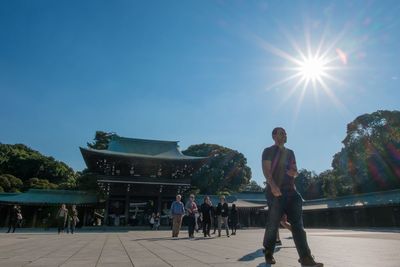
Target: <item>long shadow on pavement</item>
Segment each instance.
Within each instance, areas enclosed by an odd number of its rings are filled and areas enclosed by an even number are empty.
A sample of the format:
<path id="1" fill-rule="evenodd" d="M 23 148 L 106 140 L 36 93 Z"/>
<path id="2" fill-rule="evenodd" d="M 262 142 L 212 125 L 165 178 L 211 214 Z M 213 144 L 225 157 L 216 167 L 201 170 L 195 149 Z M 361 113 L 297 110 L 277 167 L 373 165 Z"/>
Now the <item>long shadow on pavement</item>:
<path id="1" fill-rule="evenodd" d="M 252 261 L 259 257 L 264 257 L 263 249 L 259 249 L 254 252 L 245 255 L 239 259 L 237 260 L 240 261 Z M 275 248 L 275 252 L 274 253 L 278 252 L 282 249 L 289 248 L 295 248 L 295 246 L 289 246 L 283 247 L 285 246 L 280 246 Z M 271 265 L 265 263 L 261 263 L 256 267 L 270 267 Z"/>

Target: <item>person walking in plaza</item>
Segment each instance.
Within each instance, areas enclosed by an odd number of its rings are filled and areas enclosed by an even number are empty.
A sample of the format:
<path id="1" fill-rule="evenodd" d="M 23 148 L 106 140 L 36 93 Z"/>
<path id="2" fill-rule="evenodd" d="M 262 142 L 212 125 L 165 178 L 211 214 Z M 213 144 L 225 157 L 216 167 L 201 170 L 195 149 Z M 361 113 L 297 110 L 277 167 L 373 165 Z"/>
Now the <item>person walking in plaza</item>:
<path id="1" fill-rule="evenodd" d="M 225 201 L 225 196 L 222 195 L 220 198 L 220 202 L 218 204 L 217 209 L 218 227 L 218 237 L 222 237 L 221 236 L 222 223 L 224 223 L 225 228 L 227 237 L 230 237 L 229 232 L 228 219 L 229 209 L 228 205 Z"/>
<path id="2" fill-rule="evenodd" d="M 157 213 L 154 220 L 154 230 L 159 230 L 160 224 L 160 218 L 161 220 L 160 214 L 158 211 Z"/>
<path id="3" fill-rule="evenodd" d="M 229 218 L 230 219 L 231 231 L 231 235 L 236 235 L 237 226 L 238 222 L 238 211 L 235 204 L 232 204 L 232 206 Z"/>
<path id="4" fill-rule="evenodd" d="M 198 211 L 198 209 L 194 199 L 195 198 L 193 194 L 190 194 L 189 199 L 186 204 L 185 207 L 187 214 L 188 230 L 189 238 L 192 239 L 194 238 L 195 222 L 196 217 L 195 215 Z"/>
<path id="5" fill-rule="evenodd" d="M 287 216 L 288 215 L 284 214 L 281 219 L 280 224 L 283 227 L 289 230 L 290 231 L 292 231 L 291 228 L 290 222 L 289 224 L 287 220 Z M 282 242 L 280 238 L 279 227 L 278 227 L 276 239 L 276 243 L 277 247 L 278 245 L 282 245 Z"/>
<path id="6" fill-rule="evenodd" d="M 149 218 L 149 223 L 150 229 L 154 230 L 155 220 L 155 213 L 153 212 Z"/>
<path id="7" fill-rule="evenodd" d="M 64 230 L 67 222 L 68 216 L 68 211 L 65 204 L 62 204 L 60 208 L 57 213 L 56 220 L 57 218 L 58 230 L 58 234 L 65 231 Z"/>
<path id="8" fill-rule="evenodd" d="M 78 212 L 76 208 L 76 205 L 72 205 L 72 207 L 70 215 L 70 219 L 69 221 L 71 234 L 74 234 L 76 227 L 77 223 L 79 223 Z"/>
<path id="9" fill-rule="evenodd" d="M 208 196 L 205 196 L 204 199 L 204 203 L 200 206 L 200 210 L 201 214 L 203 231 L 204 237 L 210 237 L 211 219 L 211 215 L 212 217 L 211 211 L 212 207 L 210 199 Z"/>
<path id="10" fill-rule="evenodd" d="M 302 211 L 302 198 L 295 188 L 294 180 L 297 175 L 297 167 L 294 152 L 284 146 L 287 140 L 287 136 L 285 131 L 282 127 L 278 127 L 272 130 L 272 137 L 274 141 L 274 145 L 265 149 L 262 155 L 262 169 L 267 182 L 267 187 L 266 194 L 269 211 L 263 243 L 265 260 L 267 264 L 275 264 L 276 262 L 273 256 L 276 243 L 276 237 L 280 221 L 285 213 L 291 225 L 293 237 L 299 257 L 299 263 L 303 266 L 312 267 L 322 267 L 324 264 L 315 262 L 308 245 L 306 234 L 303 226 Z"/>
<path id="11" fill-rule="evenodd" d="M 215 235 L 216 233 L 216 231 L 218 227 L 218 218 L 217 214 L 216 207 L 214 207 L 210 199 L 211 209 L 211 224 L 213 228 L 213 233 L 211 234 Z"/>
<path id="12" fill-rule="evenodd" d="M 21 227 L 20 226 L 22 223 L 22 214 L 20 208 L 16 205 L 14 205 L 11 210 L 10 215 L 8 226 L 8 230 L 7 233 L 10 233 L 12 227 L 12 233 L 14 233 L 17 226 Z"/>
<path id="13" fill-rule="evenodd" d="M 170 209 L 172 218 L 172 236 L 173 238 L 177 238 L 178 237 L 182 222 L 182 219 L 185 213 L 185 208 L 182 202 L 181 201 L 181 195 L 177 194 L 176 199 L 172 204 Z"/>

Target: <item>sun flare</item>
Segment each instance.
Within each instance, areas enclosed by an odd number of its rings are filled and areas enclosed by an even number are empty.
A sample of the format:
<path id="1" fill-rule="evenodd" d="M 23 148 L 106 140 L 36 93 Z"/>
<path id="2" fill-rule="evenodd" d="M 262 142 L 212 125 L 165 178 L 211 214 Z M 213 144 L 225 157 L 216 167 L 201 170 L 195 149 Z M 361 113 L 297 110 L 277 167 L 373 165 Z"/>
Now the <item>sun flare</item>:
<path id="1" fill-rule="evenodd" d="M 291 52 L 283 50 L 282 48 L 271 44 L 264 39 L 256 36 L 257 43 L 268 52 L 286 61 L 283 67 L 276 70 L 287 72 L 289 74 L 282 79 L 268 85 L 267 90 L 284 88 L 284 90 L 280 90 L 282 99 L 278 106 L 284 106 L 287 101 L 293 97 L 297 99 L 294 111 L 296 118 L 303 103 L 304 98 L 308 96 L 311 89 L 317 108 L 319 107 L 321 101 L 328 99 L 341 111 L 347 111 L 347 109 L 335 93 L 335 88 L 343 88 L 345 81 L 341 80 L 339 75 L 343 70 L 348 69 L 348 52 L 345 52 L 339 45 L 340 40 L 344 37 L 344 30 L 338 34 L 336 38 L 331 40 L 326 40 L 327 32 L 322 33 L 320 40 L 315 42 L 311 42 L 312 39 L 309 33 L 309 29 L 305 28 L 305 45 L 303 46 L 293 38 L 293 35 L 287 32 L 283 28 L 282 33 L 287 39 L 291 47 L 287 47 Z"/>
<path id="2" fill-rule="evenodd" d="M 314 57 L 310 57 L 305 59 L 298 64 L 299 65 L 297 69 L 303 80 L 307 82 L 312 81 L 314 82 L 322 79 L 322 77 L 326 75 L 326 72 L 325 72 L 327 68 L 326 63 L 323 59 L 323 58 Z"/>

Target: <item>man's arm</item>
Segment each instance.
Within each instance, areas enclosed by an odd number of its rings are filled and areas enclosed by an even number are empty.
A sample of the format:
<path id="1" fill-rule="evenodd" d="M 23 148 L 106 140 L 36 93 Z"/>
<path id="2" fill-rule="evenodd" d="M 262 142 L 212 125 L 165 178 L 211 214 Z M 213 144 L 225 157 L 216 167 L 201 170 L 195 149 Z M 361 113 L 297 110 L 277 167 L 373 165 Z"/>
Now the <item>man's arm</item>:
<path id="1" fill-rule="evenodd" d="M 290 169 L 287 171 L 287 175 L 288 175 L 295 178 L 298 175 L 296 162 L 294 152 L 292 152 L 290 165 Z"/>
<path id="2" fill-rule="evenodd" d="M 262 163 L 262 167 L 264 176 L 266 179 L 268 185 L 270 186 L 272 194 L 276 197 L 278 197 L 282 195 L 279 188 L 275 183 L 272 178 L 271 167 L 271 161 L 269 160 L 263 160 Z"/>

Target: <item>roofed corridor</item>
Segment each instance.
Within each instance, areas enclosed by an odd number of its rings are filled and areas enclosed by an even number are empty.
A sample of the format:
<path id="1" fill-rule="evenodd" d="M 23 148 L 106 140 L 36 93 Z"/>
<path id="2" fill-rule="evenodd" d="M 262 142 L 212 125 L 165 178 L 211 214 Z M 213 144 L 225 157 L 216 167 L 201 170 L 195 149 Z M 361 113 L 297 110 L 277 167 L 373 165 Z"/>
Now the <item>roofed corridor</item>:
<path id="1" fill-rule="evenodd" d="M 182 231 L 178 240 L 170 239 L 170 231 L 141 231 L 119 232 L 79 232 L 73 235 L 62 234 L 58 235 L 53 232 L 30 232 L 26 229 L 18 229 L 21 233 L 5 234 L 4 227 L 0 236 L 0 266 L 72 266 L 76 267 L 83 266 L 186 266 L 266 266 L 262 255 L 261 246 L 263 229 L 239 230 L 237 236 L 206 239 L 199 237 L 194 240 L 187 240 L 187 231 Z M 324 262 L 326 266 L 389 266 L 397 267 L 400 260 L 398 250 L 400 246 L 400 230 L 374 231 L 308 229 L 308 240 L 313 253 L 318 261 Z M 277 262 L 276 266 L 298 266 L 296 249 L 288 231 L 281 229 L 281 236 L 283 245 L 277 248 L 275 255 Z"/>

